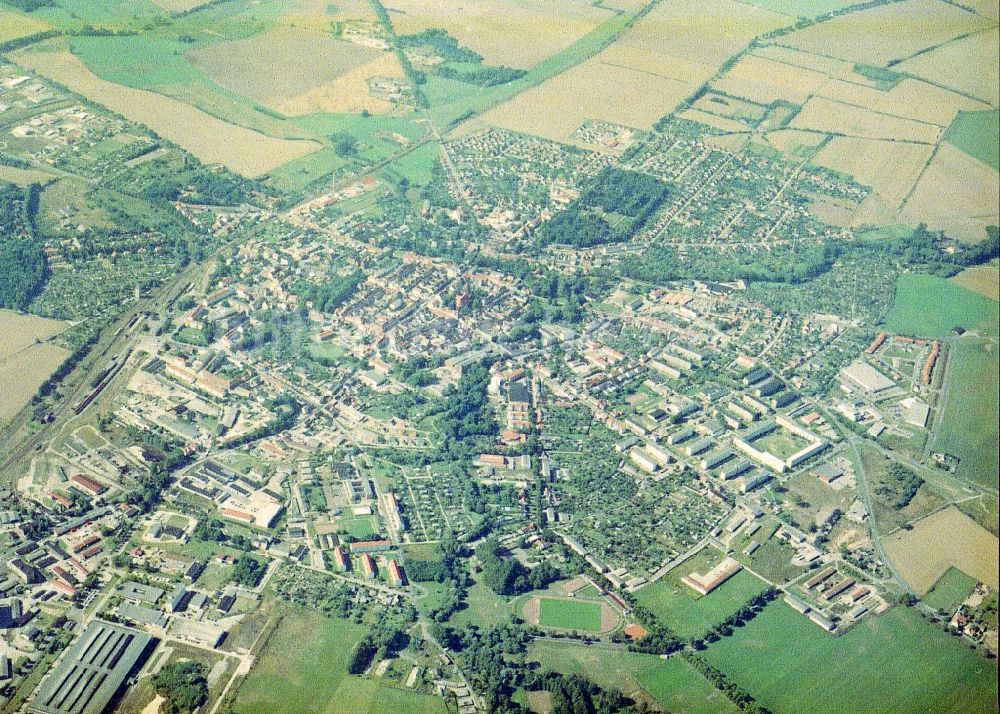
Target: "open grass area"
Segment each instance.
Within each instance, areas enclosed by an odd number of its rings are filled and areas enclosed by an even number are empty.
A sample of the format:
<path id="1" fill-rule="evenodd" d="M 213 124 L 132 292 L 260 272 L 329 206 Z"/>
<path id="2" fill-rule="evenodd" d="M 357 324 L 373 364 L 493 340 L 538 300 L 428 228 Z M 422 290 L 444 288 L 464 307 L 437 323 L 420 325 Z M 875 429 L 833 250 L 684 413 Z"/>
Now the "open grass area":
<path id="1" fill-rule="evenodd" d="M 467 606 L 456 612 L 451 621 L 455 625 L 475 624 L 484 628 L 507 621 L 511 616 L 511 608 L 509 602 L 504 598 L 495 594 L 488 586 L 478 582 L 469 588 L 466 600 Z"/>
<path id="2" fill-rule="evenodd" d="M 996 334 L 1000 310 L 998 303 L 959 286 L 943 278 L 907 272 L 898 278 L 894 305 L 884 320 L 885 325 L 890 331 L 904 335 L 926 337 L 943 337 L 956 327 L 961 327 L 967 330 L 979 329 L 989 334 Z"/>
<path id="3" fill-rule="evenodd" d="M 948 356 L 948 385 L 938 431 L 931 449 L 954 455 L 960 459 L 957 475 L 965 479 L 996 488 L 998 469 L 998 440 L 996 426 L 998 422 L 998 372 L 1000 365 L 997 341 L 963 338 L 952 343 Z"/>
<path id="4" fill-rule="evenodd" d="M 995 710 L 996 684 L 995 665 L 930 624 L 909 608 L 898 607 L 883 615 L 867 619 L 841 637 L 833 637 L 782 602 L 776 600 L 746 626 L 710 646 L 704 657 L 776 714 L 805 712 L 822 713 L 902 712 L 906 711 L 961 712 L 986 712 Z"/>
<path id="5" fill-rule="evenodd" d="M 327 618 L 311 610 L 296 608 L 286 610 L 285 617 L 267 642 L 254 668 L 239 687 L 232 708 L 232 712 L 252 714 L 267 711 L 321 712 L 325 714 L 344 712 L 445 712 L 444 701 L 437 698 L 388 687 L 376 681 L 348 675 L 346 669 L 351 650 L 365 631 L 364 627 L 343 620 Z"/>
<path id="6" fill-rule="evenodd" d="M 705 573 L 721 560 L 722 555 L 713 549 L 705 549 L 656 582 L 635 592 L 638 601 L 682 637 L 695 637 L 701 635 L 744 605 L 748 600 L 764 591 L 767 585 L 755 576 L 745 571 L 739 572 L 707 595 L 701 596 L 680 581 L 682 577 L 693 572 Z M 706 552 L 710 552 L 713 557 L 707 559 Z"/>
<path id="7" fill-rule="evenodd" d="M 945 133 L 945 140 L 966 154 L 990 166 L 995 170 L 1000 170 L 1000 110 L 991 109 L 982 111 L 960 111 Z"/>
<path id="8" fill-rule="evenodd" d="M 963 601 L 969 596 L 976 584 L 976 580 L 956 568 L 951 568 L 939 579 L 932 589 L 923 599 L 926 604 L 936 609 L 945 611 L 950 614 L 954 612 Z"/>
<path id="9" fill-rule="evenodd" d="M 539 624 L 544 627 L 599 632 L 601 628 L 601 611 L 599 603 L 568 599 L 542 598 L 540 604 Z"/>
<path id="10" fill-rule="evenodd" d="M 538 640 L 529 647 L 528 660 L 541 662 L 542 668 L 566 674 L 581 674 L 603 687 L 617 689 L 637 701 L 654 702 L 667 711 L 694 714 L 723 714 L 736 711 L 736 707 L 681 657 L 675 657 L 665 660 L 653 655 L 603 650 L 572 643 Z"/>

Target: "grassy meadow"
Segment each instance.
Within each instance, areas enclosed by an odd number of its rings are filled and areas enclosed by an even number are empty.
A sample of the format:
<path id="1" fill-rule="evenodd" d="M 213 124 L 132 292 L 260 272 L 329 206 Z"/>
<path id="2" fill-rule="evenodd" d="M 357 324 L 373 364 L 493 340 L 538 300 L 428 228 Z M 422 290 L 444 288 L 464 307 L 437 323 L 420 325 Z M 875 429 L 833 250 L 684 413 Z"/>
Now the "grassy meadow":
<path id="1" fill-rule="evenodd" d="M 932 338 L 942 338 L 957 326 L 967 330 L 979 329 L 989 334 L 996 334 L 999 311 L 997 303 L 942 278 L 925 274 L 907 273 L 898 277 L 894 305 L 883 321 L 888 330 L 898 334 Z"/>

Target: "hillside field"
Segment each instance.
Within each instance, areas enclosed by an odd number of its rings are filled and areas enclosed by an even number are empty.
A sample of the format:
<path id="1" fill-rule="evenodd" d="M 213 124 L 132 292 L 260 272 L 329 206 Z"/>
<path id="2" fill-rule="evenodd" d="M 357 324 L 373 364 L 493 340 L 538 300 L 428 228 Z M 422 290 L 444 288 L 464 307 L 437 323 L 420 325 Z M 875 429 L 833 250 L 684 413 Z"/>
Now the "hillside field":
<path id="1" fill-rule="evenodd" d="M 988 334 L 997 334 L 998 303 L 936 276 L 913 273 L 900 275 L 897 281 L 895 303 L 883 322 L 888 330 L 897 334 L 933 338 L 943 337 L 956 327 L 961 327 L 967 330 L 981 329 Z"/>

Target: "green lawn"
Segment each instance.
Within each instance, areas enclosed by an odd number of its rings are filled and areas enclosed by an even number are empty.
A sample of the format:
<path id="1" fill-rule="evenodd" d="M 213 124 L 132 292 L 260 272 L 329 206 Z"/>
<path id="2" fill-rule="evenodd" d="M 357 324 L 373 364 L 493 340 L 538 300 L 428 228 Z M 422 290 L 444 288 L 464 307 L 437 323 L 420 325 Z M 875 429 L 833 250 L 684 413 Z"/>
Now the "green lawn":
<path id="1" fill-rule="evenodd" d="M 976 579 L 953 567 L 943 575 L 923 599 L 925 603 L 933 608 L 946 611 L 950 614 L 954 612 L 963 601 L 969 596 L 976 584 Z"/>
<path id="2" fill-rule="evenodd" d="M 682 658 L 676 657 L 665 660 L 653 655 L 612 651 L 567 642 L 539 641 L 530 644 L 528 660 L 540 662 L 543 668 L 566 674 L 581 674 L 605 688 L 616 689 L 636 700 L 648 698 L 655 701 L 666 711 L 694 714 L 726 714 L 737 711 L 735 706 Z"/>
<path id="3" fill-rule="evenodd" d="M 468 589 L 466 600 L 466 606 L 455 613 L 451 620 L 451 624 L 457 625 L 474 624 L 483 628 L 502 623 L 510 619 L 511 615 L 511 607 L 509 602 L 504 598 L 495 594 L 489 587 L 481 583 L 477 582 Z"/>
<path id="4" fill-rule="evenodd" d="M 953 343 L 948 356 L 948 395 L 940 421 L 940 428 L 931 449 L 952 454 L 960 459 L 957 474 L 963 478 L 994 487 L 997 483 L 998 465 L 998 442 L 996 426 L 998 422 L 998 373 L 1000 366 L 997 341 L 992 340 L 962 338 Z"/>
<path id="5" fill-rule="evenodd" d="M 960 111 L 943 136 L 946 141 L 968 155 L 990 166 L 995 170 L 1000 170 L 1000 110 L 990 109 L 981 111 Z"/>
<path id="6" fill-rule="evenodd" d="M 327 618 L 316 612 L 302 608 L 290 609 L 267 643 L 253 669 L 238 689 L 232 712 L 250 714 L 273 711 L 332 714 L 343 712 L 446 712 L 444 701 L 434 697 L 388 687 L 377 681 L 348 675 L 346 669 L 351 650 L 366 628 L 344 620 Z"/>
<path id="7" fill-rule="evenodd" d="M 569 600 L 549 598 L 542 598 L 540 602 L 539 624 L 543 626 L 564 629 L 586 630 L 596 632 L 601 631 L 601 606 L 597 603 L 578 600 Z"/>
<path id="8" fill-rule="evenodd" d="M 350 535 L 358 539 L 367 539 L 373 536 L 377 532 L 373 526 L 373 516 L 358 516 L 349 518 L 346 523 L 346 527 Z"/>
<path id="9" fill-rule="evenodd" d="M 897 282 L 895 302 L 885 319 L 885 326 L 892 332 L 905 335 L 935 338 L 946 336 L 956 325 L 968 329 L 978 328 L 990 334 L 996 334 L 998 330 L 997 324 L 1000 319 L 1000 309 L 998 303 L 959 286 L 943 278 L 922 274 L 908 273 L 900 276 Z"/>
<path id="10" fill-rule="evenodd" d="M 778 600 L 747 625 L 709 647 L 704 657 L 776 714 L 807 712 L 814 714 L 852 712 L 995 712 L 996 682 L 995 665 L 924 620 L 911 609 L 899 607 L 882 616 L 867 619 L 841 637 L 833 637 Z"/>
<path id="11" fill-rule="evenodd" d="M 721 559 L 721 553 L 708 548 L 713 557 L 705 562 L 704 551 L 693 557 L 660 580 L 635 592 L 638 601 L 682 637 L 694 637 L 702 635 L 741 607 L 750 599 L 764 591 L 767 585 L 757 577 L 745 571 L 739 572 L 706 596 L 701 596 L 679 581 L 681 577 L 692 572 L 705 573 Z"/>

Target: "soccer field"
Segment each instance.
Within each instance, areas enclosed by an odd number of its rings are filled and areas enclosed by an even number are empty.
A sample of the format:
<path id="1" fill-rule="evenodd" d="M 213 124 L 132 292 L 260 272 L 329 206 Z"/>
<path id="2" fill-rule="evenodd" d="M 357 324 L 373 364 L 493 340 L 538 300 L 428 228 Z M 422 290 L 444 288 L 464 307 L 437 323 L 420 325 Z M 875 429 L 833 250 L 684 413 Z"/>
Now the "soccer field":
<path id="1" fill-rule="evenodd" d="M 567 629 L 585 630 L 596 632 L 601 631 L 601 609 L 599 603 L 576 600 L 568 600 L 548 598 L 542 598 L 540 604 L 539 624 L 543 626 Z"/>

